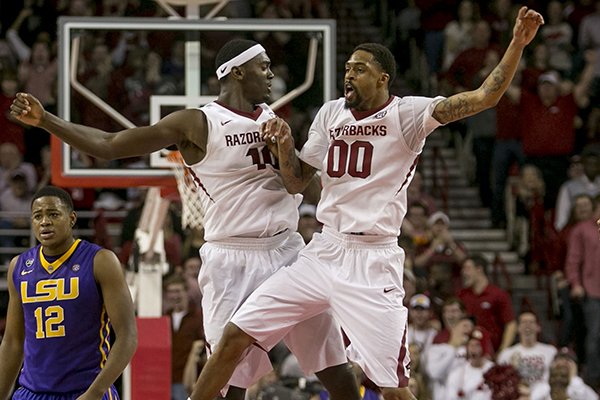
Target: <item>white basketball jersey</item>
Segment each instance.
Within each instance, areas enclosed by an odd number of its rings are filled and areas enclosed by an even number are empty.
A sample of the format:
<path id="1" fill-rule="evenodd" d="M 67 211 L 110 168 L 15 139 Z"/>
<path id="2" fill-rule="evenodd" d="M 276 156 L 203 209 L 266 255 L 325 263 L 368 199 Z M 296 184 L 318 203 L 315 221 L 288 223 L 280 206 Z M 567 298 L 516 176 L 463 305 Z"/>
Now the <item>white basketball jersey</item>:
<path id="1" fill-rule="evenodd" d="M 208 125 L 208 138 L 205 157 L 199 162 L 188 167 L 196 184 L 204 212 L 205 241 L 218 240 L 230 237 L 268 237 L 287 229 L 293 231 L 297 230 L 298 208 L 302 195 L 290 195 L 285 188 L 274 157 L 269 151 L 259 133 L 259 128 L 262 122 L 275 117 L 275 113 L 265 104 L 260 104 L 252 114 L 231 109 L 218 102 L 212 102 L 200 108 L 206 116 Z"/>
<path id="2" fill-rule="evenodd" d="M 328 102 L 320 109 L 310 129 L 308 139 L 301 152 L 300 159 L 321 171 L 323 189 L 317 212 L 317 220 L 341 233 L 363 233 L 373 235 L 398 236 L 407 207 L 406 190 L 412 179 L 426 136 L 441 124 L 431 116 L 435 106 L 443 97 L 430 98 L 420 97 L 393 97 L 379 109 L 364 113 L 344 108 L 344 98 Z"/>

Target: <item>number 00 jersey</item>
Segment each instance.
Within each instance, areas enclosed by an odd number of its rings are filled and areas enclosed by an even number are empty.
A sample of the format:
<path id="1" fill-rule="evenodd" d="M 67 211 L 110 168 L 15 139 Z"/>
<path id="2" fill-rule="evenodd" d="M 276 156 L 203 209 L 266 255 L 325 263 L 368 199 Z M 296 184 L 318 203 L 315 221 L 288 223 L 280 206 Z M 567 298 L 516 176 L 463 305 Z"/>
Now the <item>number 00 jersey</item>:
<path id="1" fill-rule="evenodd" d="M 325 225 L 342 233 L 365 233 L 371 235 L 398 236 L 407 207 L 406 190 L 412 179 L 419 155 L 422 150 L 426 136 L 441 124 L 432 117 L 433 108 L 444 98 L 406 97 L 401 98 L 392 96 L 388 102 L 379 109 L 362 113 L 345 107 L 343 98 L 325 103 L 321 108 L 311 126 L 307 143 L 303 147 L 300 157 L 303 161 L 320 170 L 323 187 L 316 218 Z"/>
<path id="2" fill-rule="evenodd" d="M 22 303 L 25 324 L 24 363 L 19 380 L 20 384 L 31 391 L 39 393 L 65 393 L 86 390 L 105 364 L 109 349 L 109 322 L 100 290 L 94 277 L 93 260 L 100 247 L 85 241 L 77 240 L 66 254 L 54 261 L 44 258 L 40 244 L 20 255 L 15 267 L 12 278 Z"/>
<path id="3" fill-rule="evenodd" d="M 267 120 L 275 117 L 275 113 L 265 104 L 259 105 L 253 113 L 246 113 L 231 109 L 218 102 L 211 102 L 200 109 L 206 114 L 208 126 L 208 139 L 205 157 L 198 163 L 188 166 L 196 184 L 204 212 L 205 240 L 218 240 L 230 237 L 268 237 L 287 229 L 295 232 L 299 216 L 297 208 L 302 197 L 289 194 L 285 188 L 274 157 L 268 149 L 259 132 L 260 125 Z"/>

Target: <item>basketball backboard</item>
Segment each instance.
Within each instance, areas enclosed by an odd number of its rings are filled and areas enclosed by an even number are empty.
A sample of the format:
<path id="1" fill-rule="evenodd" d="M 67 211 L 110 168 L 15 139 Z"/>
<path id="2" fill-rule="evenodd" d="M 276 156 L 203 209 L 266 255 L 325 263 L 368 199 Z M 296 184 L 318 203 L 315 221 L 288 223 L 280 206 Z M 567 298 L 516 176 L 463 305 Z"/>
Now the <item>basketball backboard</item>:
<path id="1" fill-rule="evenodd" d="M 272 60 L 272 67 L 283 66 L 294 73 L 287 91 L 295 91 L 299 86 L 310 86 L 309 91 L 301 93 L 291 104 L 312 107 L 317 107 L 335 96 L 335 20 L 252 19 L 206 20 L 139 18 L 61 17 L 59 21 L 59 65 L 58 114 L 66 120 L 83 124 L 81 107 L 92 108 L 97 115 L 113 114 L 110 120 L 117 129 L 154 123 L 175 109 L 199 107 L 216 98 L 214 91 L 207 93 L 209 78 L 214 75 L 212 63 L 207 63 L 222 44 L 233 37 L 251 38 L 262 43 Z M 135 37 L 146 42 L 145 55 L 153 52 L 163 57 L 180 43 L 183 47 L 185 55 L 184 74 L 179 91 L 150 93 L 138 114 L 145 114 L 144 123 L 137 123 L 129 118 L 122 104 L 127 104 L 132 88 L 126 85 L 116 86 L 123 91 L 112 91 L 108 95 L 96 92 L 96 87 L 82 80 L 80 72 L 90 63 L 92 47 L 101 40 L 110 43 L 111 37 L 115 43 L 108 50 L 115 52 L 124 37 Z M 61 186 L 90 187 L 175 186 L 172 171 L 160 151 L 148 157 L 107 164 L 92 160 L 93 166 L 82 162 L 79 153 L 53 136 L 51 140 L 52 154 L 52 182 Z M 314 42 L 316 50 L 314 80 L 306 85 L 305 76 L 310 68 L 307 64 L 308 54 Z M 287 45 L 281 47 L 278 40 L 286 41 Z"/>

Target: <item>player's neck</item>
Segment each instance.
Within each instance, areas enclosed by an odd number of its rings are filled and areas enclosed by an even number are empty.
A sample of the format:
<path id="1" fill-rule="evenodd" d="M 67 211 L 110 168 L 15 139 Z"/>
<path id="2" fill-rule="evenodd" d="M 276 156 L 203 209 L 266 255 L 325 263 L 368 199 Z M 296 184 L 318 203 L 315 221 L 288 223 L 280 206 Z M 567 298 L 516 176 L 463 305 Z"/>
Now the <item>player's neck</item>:
<path id="1" fill-rule="evenodd" d="M 391 97 L 387 91 L 385 94 L 379 94 L 372 98 L 365 101 L 352 109 L 356 111 L 356 112 L 361 113 L 369 114 L 378 111 L 388 105 L 391 100 Z"/>
<path id="2" fill-rule="evenodd" d="M 75 241 L 75 237 L 71 237 L 59 245 L 53 246 L 42 246 L 42 252 L 44 256 L 55 257 L 60 256 L 66 253 L 72 246 Z"/>
<path id="3" fill-rule="evenodd" d="M 256 105 L 248 101 L 242 96 L 226 91 L 222 91 L 217 100 L 220 103 L 225 105 L 229 108 L 240 111 L 248 113 L 252 113 L 255 109 Z"/>

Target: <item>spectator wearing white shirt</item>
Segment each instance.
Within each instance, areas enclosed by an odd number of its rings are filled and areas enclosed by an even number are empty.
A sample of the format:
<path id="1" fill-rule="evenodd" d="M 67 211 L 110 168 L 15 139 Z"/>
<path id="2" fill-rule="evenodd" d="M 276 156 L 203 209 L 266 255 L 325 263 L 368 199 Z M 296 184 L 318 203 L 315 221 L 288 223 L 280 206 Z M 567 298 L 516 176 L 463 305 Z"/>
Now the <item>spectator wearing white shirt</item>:
<path id="1" fill-rule="evenodd" d="M 422 352 L 426 352 L 437 333 L 436 329 L 432 328 L 430 323 L 431 319 L 431 301 L 429 297 L 423 294 L 416 294 L 411 297 L 409 305 L 409 323 L 407 331 L 407 342 L 410 344 L 414 343 L 419 345 Z"/>
<path id="2" fill-rule="evenodd" d="M 494 364 L 491 360 L 492 345 L 489 336 L 483 329 L 476 327 L 472 332 L 467 342 L 466 349 L 467 362 L 450 371 L 446 384 L 446 394 L 444 398 L 447 400 L 492 400 L 492 393 L 489 387 L 485 384 L 484 375 Z"/>
<path id="3" fill-rule="evenodd" d="M 532 390 L 530 396 L 530 400 L 553 400 L 557 399 L 580 400 L 598 400 L 599 396 L 592 388 L 585 384 L 583 380 L 578 375 L 577 362 L 574 354 L 569 350 L 565 348 L 558 352 L 550 367 L 549 378 L 547 381 L 535 386 Z"/>
<path id="4" fill-rule="evenodd" d="M 587 194 L 593 198 L 600 193 L 600 147 L 596 144 L 586 146 L 583 150 L 581 155 L 584 174 L 571 178 L 562 184 L 559 190 L 556 206 L 554 226 L 559 231 L 567 225 L 573 205 L 577 196 L 583 194 Z"/>
<path id="5" fill-rule="evenodd" d="M 557 352 L 556 348 L 551 345 L 538 342 L 538 339 L 541 329 L 537 316 L 532 312 L 527 311 L 521 313 L 518 318 L 517 330 L 519 335 L 519 343 L 516 344 L 502 351 L 499 355 L 497 359 L 498 364 L 511 364 L 519 373 L 523 383 L 527 383 L 532 390 L 538 384 L 548 381 L 549 372 L 550 366 Z"/>
<path id="6" fill-rule="evenodd" d="M 473 320 L 469 317 L 463 316 L 463 318 L 450 329 L 450 337 L 448 341 L 444 343 L 436 343 L 432 344 L 422 359 L 426 374 L 428 376 L 433 400 L 447 400 L 446 395 L 446 384 L 450 371 L 454 370 L 466 363 L 466 344 L 475 326 Z"/>

